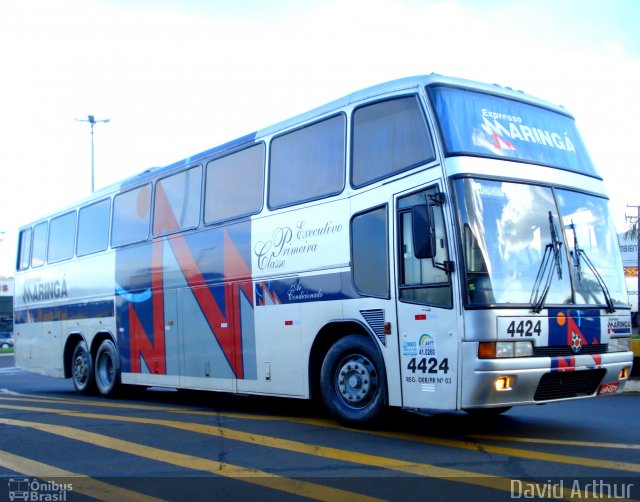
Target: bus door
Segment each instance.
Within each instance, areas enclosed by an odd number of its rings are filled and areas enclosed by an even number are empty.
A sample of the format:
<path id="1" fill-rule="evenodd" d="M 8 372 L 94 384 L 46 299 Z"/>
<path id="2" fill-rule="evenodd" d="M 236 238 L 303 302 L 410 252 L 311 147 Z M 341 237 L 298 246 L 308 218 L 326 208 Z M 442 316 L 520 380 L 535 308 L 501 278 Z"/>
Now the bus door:
<path id="1" fill-rule="evenodd" d="M 453 265 L 450 260 L 443 207 L 446 201 L 438 185 L 432 185 L 426 189 L 397 196 L 397 243 L 398 331 L 402 384 L 403 406 L 436 409 L 455 409 L 457 397 L 458 361 L 458 317 L 453 306 L 452 283 Z"/>

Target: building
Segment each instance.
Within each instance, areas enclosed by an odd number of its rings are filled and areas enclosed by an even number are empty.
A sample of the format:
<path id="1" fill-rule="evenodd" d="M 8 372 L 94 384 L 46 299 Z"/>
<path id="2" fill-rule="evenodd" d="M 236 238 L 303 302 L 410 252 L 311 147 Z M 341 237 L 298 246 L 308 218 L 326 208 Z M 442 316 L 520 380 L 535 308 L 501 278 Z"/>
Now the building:
<path id="1" fill-rule="evenodd" d="M 638 242 L 627 239 L 625 232 L 618 235 L 619 244 L 622 257 L 625 278 L 629 297 L 629 302 L 631 305 L 634 318 L 634 324 L 637 325 L 638 319 Z"/>
<path id="2" fill-rule="evenodd" d="M 14 286 L 14 282 L 13 278 L 0 277 L 0 331 L 12 331 L 13 327 L 13 306 Z"/>

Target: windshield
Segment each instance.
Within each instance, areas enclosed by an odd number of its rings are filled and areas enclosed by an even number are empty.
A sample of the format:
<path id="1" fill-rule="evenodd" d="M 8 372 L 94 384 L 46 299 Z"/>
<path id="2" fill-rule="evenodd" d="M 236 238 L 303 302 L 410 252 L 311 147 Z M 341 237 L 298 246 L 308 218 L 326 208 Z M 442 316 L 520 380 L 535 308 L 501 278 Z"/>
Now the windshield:
<path id="1" fill-rule="evenodd" d="M 624 303 L 625 293 L 615 232 L 609 219 L 606 200 L 564 190 L 554 190 L 549 187 L 490 180 L 465 178 L 454 181 L 462 239 L 466 277 L 466 300 L 471 305 L 503 304 L 514 305 L 529 305 L 534 311 L 549 305 L 583 304 L 604 305 L 609 303 L 603 285 L 608 287 L 612 301 L 618 304 Z"/>

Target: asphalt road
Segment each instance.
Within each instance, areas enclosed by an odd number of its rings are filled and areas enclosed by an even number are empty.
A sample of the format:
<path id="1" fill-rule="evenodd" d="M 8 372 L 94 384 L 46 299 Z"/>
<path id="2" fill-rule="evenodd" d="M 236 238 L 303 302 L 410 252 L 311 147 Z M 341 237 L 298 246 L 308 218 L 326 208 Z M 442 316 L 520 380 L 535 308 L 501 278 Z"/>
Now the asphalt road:
<path id="1" fill-rule="evenodd" d="M 567 499 L 640 498 L 640 435 L 637 424 L 640 413 L 640 394 L 635 393 L 542 406 L 519 407 L 498 418 L 482 419 L 461 413 L 426 415 L 403 412 L 394 413 L 376 429 L 350 430 L 327 418 L 323 410 L 305 401 L 208 393 L 188 393 L 153 389 L 109 400 L 75 395 L 71 381 L 53 379 L 16 370 L 11 357 L 0 357 L 0 500 L 23 497 L 27 500 L 299 500 L 303 498 L 325 500 L 492 500 Z"/>

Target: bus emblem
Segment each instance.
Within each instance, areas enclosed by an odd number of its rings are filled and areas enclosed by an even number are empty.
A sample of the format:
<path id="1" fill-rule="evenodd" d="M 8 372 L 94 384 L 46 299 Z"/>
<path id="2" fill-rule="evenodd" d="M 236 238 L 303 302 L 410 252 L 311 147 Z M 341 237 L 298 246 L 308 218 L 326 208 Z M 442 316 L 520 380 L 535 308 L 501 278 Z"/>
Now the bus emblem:
<path id="1" fill-rule="evenodd" d="M 580 353 L 580 352 L 582 348 L 582 340 L 579 334 L 573 331 L 572 330 L 571 344 L 570 346 L 573 353 L 576 354 Z"/>

